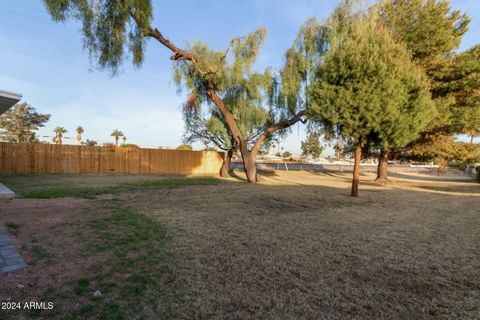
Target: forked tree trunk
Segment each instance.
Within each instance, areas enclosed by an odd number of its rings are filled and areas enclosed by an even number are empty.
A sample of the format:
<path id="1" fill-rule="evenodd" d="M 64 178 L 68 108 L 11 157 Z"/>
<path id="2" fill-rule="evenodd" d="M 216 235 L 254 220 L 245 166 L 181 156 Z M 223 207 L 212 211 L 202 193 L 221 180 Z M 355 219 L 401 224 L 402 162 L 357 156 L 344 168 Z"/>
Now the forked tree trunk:
<path id="1" fill-rule="evenodd" d="M 221 98 L 216 94 L 215 83 L 203 75 L 203 81 L 206 87 L 205 93 L 217 107 L 224 117 L 227 124 L 236 141 L 240 145 L 240 149 L 248 182 L 253 183 L 257 182 L 256 167 L 255 163 L 256 155 L 265 140 L 279 130 L 288 128 L 301 120 L 307 110 L 302 110 L 295 114 L 292 118 L 283 120 L 273 124 L 269 127 L 265 129 L 255 143 L 251 151 L 247 147 L 245 139 L 238 127 L 236 118 L 227 108 Z M 158 29 L 149 27 L 144 36 L 154 38 L 174 53 L 171 58 L 173 61 L 183 61 L 188 60 L 195 66 L 200 73 L 204 72 L 196 67 L 197 63 L 196 56 L 189 52 L 181 49 L 164 37 Z M 130 16 L 136 21 L 138 25 L 143 25 L 140 16 L 135 12 L 129 12 Z"/>
<path id="2" fill-rule="evenodd" d="M 384 182 L 388 181 L 388 171 L 387 173 L 388 165 L 388 159 L 389 151 L 387 150 L 381 150 L 378 160 L 378 164 L 377 175 L 376 181 L 381 183 Z"/>
<path id="3" fill-rule="evenodd" d="M 231 161 L 234 151 L 234 149 L 229 149 L 225 155 L 223 164 L 222 165 L 220 172 L 220 176 L 225 178 L 231 176 L 229 175 L 230 169 Z"/>
<path id="4" fill-rule="evenodd" d="M 358 192 L 360 176 L 360 163 L 362 152 L 361 147 L 361 143 L 362 142 L 358 141 L 355 147 L 354 156 L 354 166 L 352 184 L 351 192 L 351 196 L 356 197 L 358 196 Z"/>

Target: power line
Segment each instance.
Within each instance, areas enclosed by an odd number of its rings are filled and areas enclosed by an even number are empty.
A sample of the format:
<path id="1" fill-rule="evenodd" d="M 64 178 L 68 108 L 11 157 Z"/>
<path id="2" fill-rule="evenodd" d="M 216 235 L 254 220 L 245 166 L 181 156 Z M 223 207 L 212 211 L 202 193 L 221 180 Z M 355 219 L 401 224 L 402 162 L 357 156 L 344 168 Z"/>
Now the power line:
<path id="1" fill-rule="evenodd" d="M 28 9 L 32 11 L 38 12 L 45 13 L 45 11 L 34 8 L 31 7 L 22 3 L 14 2 L 16 1 L 6 0 L 2 0 L 5 2 L 22 7 Z"/>
<path id="2" fill-rule="evenodd" d="M 50 25 L 52 25 L 52 21 L 47 21 L 33 17 L 32 17 L 16 12 L 6 9 L 2 9 L 2 12 L 6 12 L 23 17 L 29 19 L 43 23 Z M 9 26 L 13 28 L 22 29 L 26 31 L 39 34 L 42 34 L 35 31 L 26 29 L 26 28 L 10 25 Z M 56 38 L 60 40 L 71 42 L 76 42 L 68 39 L 64 39 L 56 36 L 48 35 L 44 33 L 42 35 Z M 70 28 L 64 25 L 61 25 L 61 26 L 67 30 L 74 32 L 79 32 L 79 30 Z M 170 56 L 166 55 L 165 55 L 158 50 L 154 50 L 164 58 L 170 58 Z M 150 63 L 153 65 L 161 66 L 158 64 Z M 32 10 L 38 11 L 40 10 L 33 9 Z M 57 22 L 56 25 L 59 25 Z"/>
<path id="3" fill-rule="evenodd" d="M 33 57 L 45 60 L 50 60 L 50 61 L 62 63 L 76 66 L 84 68 L 88 68 L 88 70 L 92 70 L 90 66 L 60 59 L 45 56 L 22 51 L 13 49 L 9 49 L 1 47 L 0 46 L 0 50 L 6 51 L 9 52 L 16 53 Z M 155 78 L 147 76 L 133 74 L 125 73 L 125 75 L 142 78 L 155 81 L 169 84 L 169 82 L 165 81 Z"/>
<path id="4" fill-rule="evenodd" d="M 43 36 L 52 38 L 63 41 L 73 43 L 77 43 L 77 41 L 75 41 L 68 39 L 52 35 L 34 30 L 6 23 L 4 23 L 3 20 L 0 24 L 5 26 L 21 30 L 35 34 Z"/>
<path id="5" fill-rule="evenodd" d="M 6 12 L 11 14 L 23 17 L 29 19 L 46 24 L 51 25 L 52 25 L 52 23 L 51 21 L 47 21 L 26 15 L 13 11 L 6 9 L 5 10 L 3 7 L 2 12 Z M 78 32 L 78 30 L 70 28 L 64 25 L 61 26 L 65 28 L 65 29 L 74 32 Z"/>
<path id="6" fill-rule="evenodd" d="M 68 39 L 49 34 L 48 33 L 40 32 L 26 28 L 6 23 L 2 22 L 0 22 L 0 24 L 13 28 L 39 35 L 52 38 L 58 40 L 71 43 L 77 43 L 77 41 L 75 41 Z M 145 62 L 146 65 L 149 65 L 156 66 L 164 68 L 165 67 L 164 65 L 150 62 Z"/>
<path id="7" fill-rule="evenodd" d="M 0 22 L 1 25 L 3 25 L 17 29 L 47 37 L 53 38 L 59 40 L 71 43 L 75 43 L 76 45 L 77 41 L 72 40 L 59 37 L 45 33 L 40 32 L 22 27 L 17 26 L 9 24 L 6 24 L 2 22 Z M 146 65 L 150 65 L 154 66 L 165 67 L 164 65 L 150 62 L 145 62 Z"/>

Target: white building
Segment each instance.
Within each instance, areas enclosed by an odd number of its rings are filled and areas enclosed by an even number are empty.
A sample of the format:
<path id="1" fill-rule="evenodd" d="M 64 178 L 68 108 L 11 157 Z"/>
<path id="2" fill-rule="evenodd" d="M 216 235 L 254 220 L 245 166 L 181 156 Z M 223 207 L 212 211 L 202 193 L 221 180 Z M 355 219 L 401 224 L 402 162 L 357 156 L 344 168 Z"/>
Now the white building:
<path id="1" fill-rule="evenodd" d="M 22 97 L 22 95 L 16 93 L 0 90 L 0 115 L 7 111 L 9 109 L 19 101 Z"/>

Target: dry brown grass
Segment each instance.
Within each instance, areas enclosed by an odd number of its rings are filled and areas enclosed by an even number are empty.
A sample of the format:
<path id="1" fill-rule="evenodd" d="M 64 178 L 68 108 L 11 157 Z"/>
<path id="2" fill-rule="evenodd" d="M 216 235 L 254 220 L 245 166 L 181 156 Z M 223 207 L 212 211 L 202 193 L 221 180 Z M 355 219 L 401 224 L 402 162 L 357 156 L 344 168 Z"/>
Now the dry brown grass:
<path id="1" fill-rule="evenodd" d="M 170 262 L 180 300 L 172 301 L 176 318 L 188 319 L 480 319 L 480 185 L 459 177 L 445 179 L 407 174 L 395 177 L 387 186 L 377 186 L 370 175 L 363 176 L 359 198 L 349 198 L 350 175 L 300 172 L 282 172 L 264 176 L 260 185 L 248 185 L 232 178 L 220 184 L 132 191 L 121 194 L 115 205 L 144 215 L 164 226 L 169 233 L 170 247 L 177 251 Z M 51 209 L 40 211 L 47 229 L 28 226 L 28 219 L 37 220 L 36 211 L 21 203 L 37 200 L 20 200 L 0 217 L 0 222 L 10 221 L 21 224 L 19 235 L 14 239 L 30 263 L 28 245 L 22 244 L 32 234 L 43 242 L 48 251 L 62 253 L 75 240 L 72 230 L 92 218 L 92 213 L 75 218 L 80 212 L 79 207 L 98 206 L 99 202 L 108 203 L 109 196 L 101 200 L 76 200 L 71 203 L 63 199 L 42 200 L 41 205 Z M 82 266 L 86 258 L 73 247 L 68 258 Z M 68 273 L 64 276 L 46 275 L 68 284 L 76 280 L 78 275 Z M 60 234 L 50 232 L 50 225 L 68 224 Z M 48 259 L 37 261 L 35 272 L 41 274 L 41 266 L 48 267 Z M 71 209 L 67 216 L 61 214 L 57 206 Z M 148 318 L 159 318 L 150 311 L 142 315 Z M 57 243 L 60 238 L 67 244 Z M 13 273 L 10 278 L 22 275 Z M 128 307 L 128 300 L 121 304 Z"/>
<path id="2" fill-rule="evenodd" d="M 349 198 L 350 175 L 283 172 L 278 175 L 264 177 L 262 185 L 248 185 L 241 183 L 164 191 L 152 191 L 124 194 L 130 206 L 176 230 L 175 244 L 185 258 L 181 264 L 186 298 L 179 308 L 184 318 L 218 319 L 275 318 L 305 319 L 384 318 L 422 319 L 480 318 L 480 202 L 479 185 L 473 183 L 412 180 L 418 176 L 396 179 L 386 186 L 377 186 L 372 181 L 374 176 L 365 176 L 360 198 Z"/>

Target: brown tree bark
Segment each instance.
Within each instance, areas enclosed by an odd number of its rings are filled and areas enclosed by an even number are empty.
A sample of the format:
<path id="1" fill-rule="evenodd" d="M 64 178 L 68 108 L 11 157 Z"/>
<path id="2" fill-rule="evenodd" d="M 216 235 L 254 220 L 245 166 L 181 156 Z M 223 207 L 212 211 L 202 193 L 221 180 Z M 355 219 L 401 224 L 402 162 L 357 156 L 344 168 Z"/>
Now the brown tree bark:
<path id="1" fill-rule="evenodd" d="M 277 131 L 287 128 L 301 120 L 305 113 L 305 110 L 301 110 L 291 118 L 273 124 L 269 127 L 265 129 L 254 144 L 252 150 L 249 150 L 245 139 L 242 135 L 239 129 L 235 118 L 225 105 L 221 98 L 217 94 L 215 84 L 204 77 L 206 94 L 217 107 L 224 117 L 227 124 L 240 148 L 245 172 L 249 183 L 257 183 L 256 165 L 255 163 L 257 153 L 266 139 Z M 157 28 L 149 28 L 144 36 L 154 38 L 167 48 L 172 51 L 171 60 L 178 61 L 189 60 L 195 67 L 197 64 L 197 57 L 193 54 L 178 47 L 172 42 L 163 36 L 163 35 Z M 135 12 L 129 13 L 135 21 L 140 25 L 139 20 Z M 197 70 L 204 76 L 201 70 Z"/>
<path id="2" fill-rule="evenodd" d="M 352 183 L 351 194 L 352 197 L 358 197 L 358 193 L 360 176 L 360 162 L 362 153 L 361 146 L 361 141 L 358 141 L 355 147 L 354 156 L 354 166 Z"/>
<path id="3" fill-rule="evenodd" d="M 248 183 L 254 183 L 258 182 L 256 163 L 256 152 L 252 152 L 250 151 L 246 153 L 242 153 L 244 168 Z"/>
<path id="4" fill-rule="evenodd" d="M 387 173 L 388 165 L 388 161 L 389 151 L 387 150 L 381 150 L 378 160 L 378 164 L 377 175 L 376 181 L 380 183 L 387 182 L 388 180 L 388 171 Z"/>
<path id="5" fill-rule="evenodd" d="M 231 161 L 234 151 L 233 149 L 229 149 L 225 155 L 223 164 L 222 165 L 220 172 L 220 176 L 225 178 L 230 176 L 229 171 L 230 173 L 230 167 Z"/>

